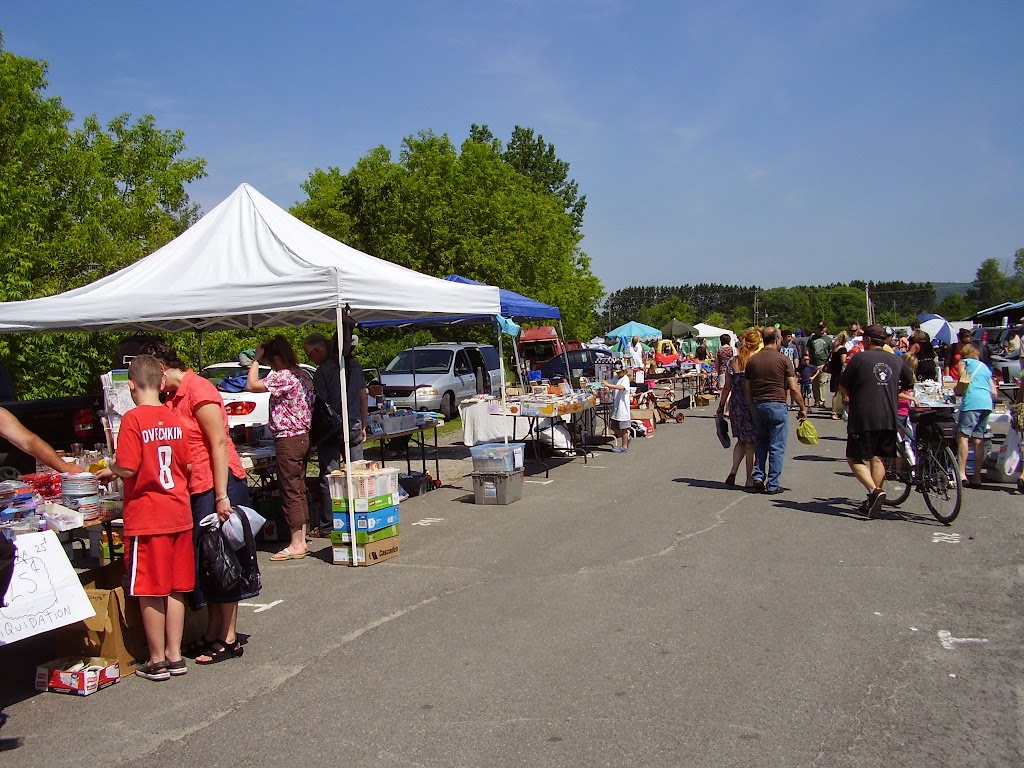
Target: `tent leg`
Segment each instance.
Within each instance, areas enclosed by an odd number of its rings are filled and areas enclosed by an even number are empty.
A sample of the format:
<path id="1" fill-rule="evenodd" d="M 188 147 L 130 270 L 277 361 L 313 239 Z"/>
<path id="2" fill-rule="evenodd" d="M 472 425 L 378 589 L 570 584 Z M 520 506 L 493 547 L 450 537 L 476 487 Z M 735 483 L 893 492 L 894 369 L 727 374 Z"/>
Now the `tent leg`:
<path id="1" fill-rule="evenodd" d="M 357 548 L 355 538 L 356 529 L 355 512 L 355 504 L 350 502 L 354 497 L 353 480 L 351 468 L 351 459 L 352 453 L 349 420 L 347 382 L 347 370 L 346 361 L 343 355 L 344 342 L 342 336 L 344 332 L 343 309 L 340 303 L 336 309 L 337 339 L 337 353 L 339 357 L 339 373 L 340 383 L 343 448 L 346 470 L 346 495 L 349 500 L 348 509 L 348 527 L 350 534 L 350 566 L 357 566 L 356 557 Z"/>

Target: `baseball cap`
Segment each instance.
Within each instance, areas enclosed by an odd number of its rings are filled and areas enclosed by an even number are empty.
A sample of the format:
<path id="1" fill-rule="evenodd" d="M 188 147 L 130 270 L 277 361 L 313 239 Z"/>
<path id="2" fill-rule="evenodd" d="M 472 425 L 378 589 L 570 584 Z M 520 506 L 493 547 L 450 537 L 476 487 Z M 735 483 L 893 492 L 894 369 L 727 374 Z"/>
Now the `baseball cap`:
<path id="1" fill-rule="evenodd" d="M 863 334 L 875 341 L 884 342 L 887 337 L 886 328 L 878 324 L 872 324 L 863 329 Z"/>
<path id="2" fill-rule="evenodd" d="M 886 336 L 894 336 L 895 334 L 894 330 L 893 328 L 889 326 L 885 326 L 884 331 Z"/>
<path id="3" fill-rule="evenodd" d="M 818 329 L 827 328 L 827 324 L 823 321 L 822 321 L 817 324 Z"/>

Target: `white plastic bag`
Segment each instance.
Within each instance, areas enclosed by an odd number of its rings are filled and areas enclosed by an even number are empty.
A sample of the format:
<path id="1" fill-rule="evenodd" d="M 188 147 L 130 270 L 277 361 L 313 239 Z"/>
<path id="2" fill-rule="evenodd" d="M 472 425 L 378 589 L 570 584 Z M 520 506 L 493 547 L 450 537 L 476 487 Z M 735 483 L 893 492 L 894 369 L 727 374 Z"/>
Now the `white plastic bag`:
<path id="1" fill-rule="evenodd" d="M 1019 468 L 1021 457 L 1021 436 L 1016 430 L 1011 429 L 1008 433 L 1003 445 L 1000 447 L 997 462 L 997 468 L 1004 475 L 1011 476 L 1015 474 Z"/>

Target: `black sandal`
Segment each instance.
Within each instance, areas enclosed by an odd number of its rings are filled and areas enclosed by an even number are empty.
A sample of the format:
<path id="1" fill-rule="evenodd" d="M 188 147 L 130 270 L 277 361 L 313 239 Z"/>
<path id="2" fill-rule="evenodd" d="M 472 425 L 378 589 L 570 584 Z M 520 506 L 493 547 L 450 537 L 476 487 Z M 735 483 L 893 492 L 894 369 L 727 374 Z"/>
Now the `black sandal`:
<path id="1" fill-rule="evenodd" d="M 210 657 L 206 661 L 196 658 L 195 663 L 201 665 L 206 665 L 219 663 L 234 658 L 243 656 L 244 648 L 239 640 L 236 638 L 235 642 L 229 645 L 226 641 L 218 640 L 211 643 L 205 654 L 200 654 Z"/>
<path id="2" fill-rule="evenodd" d="M 205 655 L 210 652 L 217 641 L 213 639 L 209 641 L 202 637 L 182 646 L 181 651 L 183 656 L 194 659 L 196 656 Z"/>

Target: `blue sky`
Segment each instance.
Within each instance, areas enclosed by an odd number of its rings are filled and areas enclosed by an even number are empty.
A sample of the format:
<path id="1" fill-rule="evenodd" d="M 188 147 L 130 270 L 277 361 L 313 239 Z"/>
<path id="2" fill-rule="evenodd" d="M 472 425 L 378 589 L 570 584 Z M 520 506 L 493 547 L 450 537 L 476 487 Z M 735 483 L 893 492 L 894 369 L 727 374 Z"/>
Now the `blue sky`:
<path id="1" fill-rule="evenodd" d="M 1024 243 L 1024 2 L 917 0 L 729 1 L 512 0 L 505 2 L 264 2 L 88 3 L 78 2 L 12 2 L 0 18 L 8 52 L 49 61 L 50 95 L 59 95 L 76 116 L 154 113 L 160 128 L 185 130 L 189 153 L 207 159 L 209 176 L 189 189 L 207 211 L 245 180 L 285 208 L 304 197 L 299 184 L 317 167 L 349 168 L 375 145 L 398 152 L 403 137 L 428 129 L 462 143 L 472 123 L 486 124 L 503 140 L 517 123 L 532 128 L 554 145 L 588 199 L 582 246 L 607 290 L 633 285 L 715 282 L 773 286 L 867 279 L 970 281 L 986 257 L 1008 261 Z"/>

